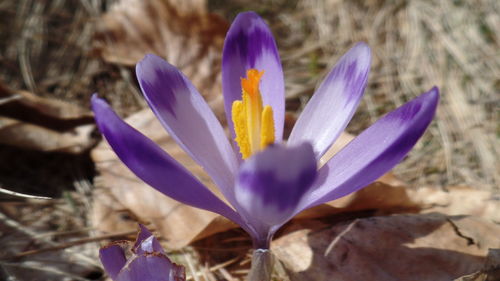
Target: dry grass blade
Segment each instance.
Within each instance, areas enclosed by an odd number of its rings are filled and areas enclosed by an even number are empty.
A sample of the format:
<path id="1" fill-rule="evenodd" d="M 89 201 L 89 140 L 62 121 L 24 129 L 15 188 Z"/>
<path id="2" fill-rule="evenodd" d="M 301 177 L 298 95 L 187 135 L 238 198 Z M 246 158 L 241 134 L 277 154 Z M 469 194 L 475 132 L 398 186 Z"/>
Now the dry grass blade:
<path id="1" fill-rule="evenodd" d="M 500 229 L 498 225 L 481 219 L 464 216 L 449 217 L 438 213 L 431 214 L 404 215 L 364 218 L 325 227 L 321 226 L 315 230 L 304 228 L 277 240 L 274 245 L 275 254 L 282 260 L 289 271 L 292 280 L 308 280 L 325 281 L 329 280 L 348 281 L 364 280 L 369 281 L 391 281 L 402 280 L 415 281 L 422 280 L 447 281 L 483 268 L 489 248 L 500 247 L 496 234 Z"/>
<path id="2" fill-rule="evenodd" d="M 316 68 L 334 61 L 331 56 L 336 56 L 357 41 L 367 41 L 374 53 L 373 65 L 368 89 L 361 109 L 349 129 L 356 133 L 381 114 L 399 105 L 435 85 L 441 87 L 442 99 L 436 121 L 437 127 L 431 128 L 419 145 L 414 149 L 408 161 L 399 166 L 396 170 L 403 178 L 412 180 L 415 185 L 431 183 L 467 184 L 485 188 L 497 187 L 499 182 L 498 147 L 495 106 L 498 102 L 500 64 L 498 31 L 499 13 L 498 1 L 485 0 L 472 3 L 465 1 L 324 1 L 299 1 L 299 5 L 311 16 L 307 26 L 314 32 L 302 35 L 309 39 L 300 44 L 304 55 L 315 56 Z M 302 75 L 306 65 L 315 62 L 304 58 L 301 62 L 289 62 L 295 76 Z M 292 55 L 297 48 L 297 41 L 284 40 L 284 44 L 290 46 Z M 293 25 L 286 28 L 297 31 Z"/>
<path id="3" fill-rule="evenodd" d="M 22 270 L 31 270 L 45 272 L 56 275 L 57 276 L 61 276 L 61 278 L 71 278 L 71 280 L 86 281 L 88 281 L 88 279 L 71 273 L 72 272 L 66 272 L 50 266 L 48 266 L 43 262 L 39 262 L 17 263 L 12 263 L 0 262 L 0 266 L 7 267 L 12 267 L 19 268 Z M 8 278 L 6 281 L 10 281 Z"/>
<path id="4" fill-rule="evenodd" d="M 339 56 L 357 41 L 366 41 L 373 49 L 373 65 L 363 103 L 348 130 L 355 135 L 384 114 L 435 85 L 441 87 L 442 99 L 436 121 L 411 154 L 394 172 L 417 188 L 428 185 L 443 186 L 460 184 L 490 190 L 498 189 L 500 179 L 498 147 L 498 109 L 500 86 L 500 9 L 498 0 L 463 1 L 459 0 L 399 1 L 378 0 L 362 1 L 340 0 L 277 0 L 271 1 L 161 0 L 96 0 L 64 1 L 0 0 L 0 76 L 3 83 L 16 90 L 28 90 L 36 96 L 62 100 L 87 108 L 90 95 L 95 92 L 108 99 L 121 116 L 128 116 L 144 107 L 131 65 L 146 52 L 155 52 L 169 59 L 186 73 L 215 106 L 220 105 L 220 50 L 225 29 L 218 29 L 219 17 L 197 16 L 214 12 L 229 21 L 241 10 L 255 10 L 268 22 L 277 38 L 284 65 L 289 112 L 298 115 L 317 85 Z M 89 195 L 93 189 L 91 182 L 93 175 L 83 173 L 81 166 L 69 175 L 65 171 L 81 164 L 69 164 L 49 153 L 40 166 L 32 165 L 30 156 L 35 152 L 25 152 L 1 145 L 0 150 L 0 173 L 2 185 L 13 186 L 10 174 L 19 173 L 28 181 L 26 192 L 55 189 L 66 190 L 75 188 L 77 192 L 64 192 L 60 200 L 22 200 L 2 202 L 0 217 L 0 243 L 8 253 L 27 246 L 62 247 L 72 240 L 83 241 L 92 235 L 89 231 L 71 232 L 66 231 L 89 229 L 87 216 L 94 200 Z M 235 254 L 242 261 L 241 253 L 249 247 L 247 240 L 233 248 L 221 247 L 221 240 L 211 237 L 216 246 L 183 251 L 178 259 L 184 263 L 188 260 L 192 267 L 192 280 L 242 280 L 247 272 L 248 260 L 232 263 Z M 60 251 L 41 262 L 33 255 L 26 257 L 26 261 L 36 263 L 3 263 L 0 267 L 11 268 L 21 266 L 13 276 L 20 276 L 31 268 L 43 267 L 52 272 L 50 280 L 79 280 L 84 274 L 72 266 L 78 264 L 97 265 L 97 244 L 88 243 Z M 451 196 L 442 190 L 438 195 L 434 189 L 420 188 L 411 199 L 430 205 L 429 209 L 450 213 L 494 214 L 497 197 L 486 191 L 480 194 L 469 189 L 460 191 L 450 187 Z M 14 95 L 0 98 L 0 109 L 19 101 L 22 97 Z M 135 223 L 127 212 L 116 213 L 125 223 L 118 227 L 122 230 Z M 373 204 L 401 204 L 357 194 Z M 40 179 L 31 173 L 52 166 Z M 106 13 L 115 15 L 108 22 L 98 20 Z M 62 256 L 71 267 L 57 267 Z M 100 39 L 100 53 L 95 52 L 95 38 Z M 202 259 L 200 252 L 210 253 L 214 259 Z M 242 232 L 233 234 L 234 241 L 243 237 Z M 169 41 L 171 35 L 178 36 L 179 40 Z M 36 277 L 48 273 L 36 270 Z M 207 41 L 213 40 L 217 43 L 207 47 Z M 498 222 L 498 214 L 492 220 Z"/>
<path id="5" fill-rule="evenodd" d="M 12 191 L 4 188 L 0 187 L 0 193 L 6 194 L 14 197 L 30 199 L 48 200 L 53 199 L 49 197 L 30 195 Z"/>
<path id="6" fill-rule="evenodd" d="M 30 229 L 18 223 L 14 220 L 9 218 L 4 214 L 0 212 L 0 220 L 7 225 L 16 229 L 29 236 L 34 237 L 39 237 L 38 233 L 37 233 Z M 84 262 L 95 266 L 100 267 L 100 264 L 91 258 L 83 254 L 70 249 L 65 249 L 69 254 Z M 57 243 L 53 242 L 48 238 L 42 238 L 37 238 L 36 240 L 55 247 L 60 246 Z"/>

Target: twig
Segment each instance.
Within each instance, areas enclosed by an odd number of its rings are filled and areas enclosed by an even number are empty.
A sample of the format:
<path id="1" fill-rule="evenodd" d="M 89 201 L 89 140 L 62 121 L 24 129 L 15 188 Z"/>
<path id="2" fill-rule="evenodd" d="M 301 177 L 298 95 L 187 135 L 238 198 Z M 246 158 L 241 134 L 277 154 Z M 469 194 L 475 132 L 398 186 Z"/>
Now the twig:
<path id="1" fill-rule="evenodd" d="M 357 219 L 352 222 L 338 235 L 335 238 L 328 246 L 325 251 L 324 256 L 327 256 L 333 248 L 344 235 L 350 231 L 357 222 L 358 221 Z"/>
<path id="2" fill-rule="evenodd" d="M 8 97 L 0 98 L 0 106 L 16 100 L 21 99 L 22 99 L 22 96 L 21 96 L 17 94 L 9 96 Z"/>
<path id="3" fill-rule="evenodd" d="M 0 188 L 0 193 L 2 193 L 17 197 L 31 199 L 47 200 L 54 199 L 50 197 L 38 196 L 21 193 L 16 192 L 5 189 L 1 187 Z"/>

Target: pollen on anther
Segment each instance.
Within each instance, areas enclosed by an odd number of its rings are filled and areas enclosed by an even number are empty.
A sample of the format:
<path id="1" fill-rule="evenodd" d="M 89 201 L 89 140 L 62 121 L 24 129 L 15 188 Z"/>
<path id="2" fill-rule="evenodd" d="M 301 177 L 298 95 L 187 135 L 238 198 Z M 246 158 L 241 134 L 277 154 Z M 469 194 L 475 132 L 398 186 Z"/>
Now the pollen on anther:
<path id="1" fill-rule="evenodd" d="M 242 154 L 242 158 L 244 159 L 248 158 L 251 154 L 251 150 L 249 140 L 246 116 L 245 107 L 242 101 L 235 101 L 232 105 L 232 119 L 234 126 L 235 134 L 236 136 L 235 140 L 238 145 L 240 149 L 240 153 Z"/>
<path id="2" fill-rule="evenodd" d="M 235 140 L 240 150 L 243 159 L 249 158 L 252 154 L 265 148 L 274 141 L 275 130 L 274 126 L 273 111 L 270 105 L 263 107 L 263 103 L 259 88 L 260 80 L 265 71 L 259 71 L 255 69 L 249 69 L 247 72 L 247 77 L 241 79 L 242 95 L 242 99 L 234 101 L 232 105 L 232 119 L 235 136 Z"/>
<path id="3" fill-rule="evenodd" d="M 261 149 L 263 149 L 274 142 L 275 140 L 275 131 L 274 124 L 273 111 L 271 106 L 268 105 L 264 107 L 262 114 L 262 118 L 261 125 L 262 123 L 261 134 Z"/>

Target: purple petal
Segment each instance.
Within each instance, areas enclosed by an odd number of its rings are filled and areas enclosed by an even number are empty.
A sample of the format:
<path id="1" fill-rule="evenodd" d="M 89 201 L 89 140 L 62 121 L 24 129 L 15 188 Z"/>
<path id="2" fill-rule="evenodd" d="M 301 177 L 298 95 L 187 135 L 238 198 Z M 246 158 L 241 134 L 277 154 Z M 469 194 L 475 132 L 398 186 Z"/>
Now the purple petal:
<path id="1" fill-rule="evenodd" d="M 220 214 L 241 225 L 241 220 L 238 214 L 229 207 L 211 192 L 188 171 L 152 141 L 130 126 L 117 116 L 105 101 L 98 98 L 96 94 L 92 98 L 92 107 L 95 114 L 96 122 L 101 132 L 115 152 L 124 164 L 142 180 L 159 191 L 172 198 L 185 204 L 204 209 Z"/>
<path id="2" fill-rule="evenodd" d="M 139 224 L 139 231 L 137 235 L 136 240 L 134 244 L 133 249 L 135 249 L 140 246 L 141 243 L 149 237 L 154 235 L 142 224 Z"/>
<path id="3" fill-rule="evenodd" d="M 244 211 L 251 220 L 253 225 L 259 228 L 258 224 L 262 224 L 266 226 L 271 226 L 281 225 L 290 219 L 303 196 L 310 188 L 316 177 L 317 171 L 315 155 L 314 155 L 311 144 L 305 143 L 299 146 L 290 148 L 280 145 L 274 145 L 255 155 L 250 158 L 242 164 L 236 188 L 236 198 Z"/>
<path id="4" fill-rule="evenodd" d="M 159 253 L 164 254 L 164 251 L 160 244 L 156 238 L 146 227 L 141 224 L 140 225 L 140 231 L 137 236 L 136 241 L 133 247 L 134 250 L 137 255 L 141 255 L 147 253 Z"/>
<path id="5" fill-rule="evenodd" d="M 185 273 L 182 267 L 172 263 L 165 255 L 155 254 L 149 254 L 147 255 L 137 256 L 124 267 L 117 277 L 116 281 L 181 281 L 185 280 Z"/>
<path id="6" fill-rule="evenodd" d="M 324 203 L 342 197 L 358 190 L 374 181 L 399 163 L 422 135 L 434 117 L 439 98 L 439 91 L 435 86 L 434 88 L 386 115 L 364 131 L 337 154 L 333 156 L 327 164 L 320 169 L 317 183 L 320 183 L 304 203 L 303 209 Z"/>
<path id="7" fill-rule="evenodd" d="M 230 28 L 226 37 L 224 45 L 222 63 L 222 75 L 223 91 L 226 115 L 231 132 L 234 139 L 234 133 L 231 112 L 232 105 L 235 100 L 242 100 L 241 78 L 246 76 L 247 69 L 256 69 L 260 71 L 264 71 L 261 81 L 260 88 L 264 105 L 269 105 L 273 108 L 275 125 L 275 138 L 276 142 L 281 142 L 282 138 L 284 121 L 284 81 L 282 68 L 276 44 L 271 32 L 265 22 L 255 12 L 245 12 L 239 14 L 235 19 Z"/>
<path id="8" fill-rule="evenodd" d="M 119 272 L 125 265 L 127 261 L 124 251 L 121 245 L 114 243 L 101 248 L 99 251 L 99 255 L 101 262 L 103 265 L 105 270 L 111 278 L 111 279 L 115 280 Z"/>
<path id="9" fill-rule="evenodd" d="M 138 63 L 136 70 L 138 81 L 149 105 L 167 131 L 186 152 L 208 173 L 230 203 L 234 202 L 233 186 L 238 164 L 235 154 L 220 123 L 203 98 L 185 76 L 173 66 L 156 55 L 146 55 L 144 59 Z"/>
<path id="10" fill-rule="evenodd" d="M 371 56 L 369 47 L 363 43 L 358 43 L 342 57 L 323 82 L 308 103 L 294 127 L 287 142 L 292 145 L 306 141 L 312 143 L 318 159 L 322 156 L 344 130 L 351 119 L 360 101 L 366 86 L 370 64 Z"/>

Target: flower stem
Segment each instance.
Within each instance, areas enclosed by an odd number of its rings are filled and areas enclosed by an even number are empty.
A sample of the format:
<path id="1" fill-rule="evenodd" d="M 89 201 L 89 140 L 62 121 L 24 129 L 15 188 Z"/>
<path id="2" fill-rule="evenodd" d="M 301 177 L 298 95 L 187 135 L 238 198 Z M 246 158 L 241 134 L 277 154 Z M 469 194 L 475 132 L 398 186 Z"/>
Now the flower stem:
<path id="1" fill-rule="evenodd" d="M 248 277 L 247 281 L 270 281 L 272 273 L 274 264 L 274 259 L 272 254 L 269 249 L 256 249 L 253 253 L 252 258 L 252 262 L 250 271 Z"/>

